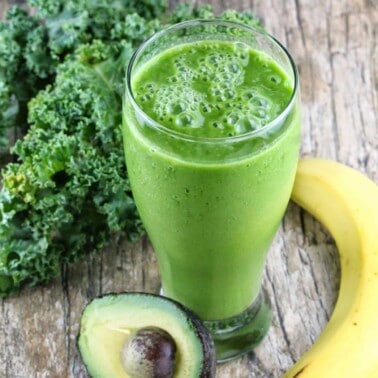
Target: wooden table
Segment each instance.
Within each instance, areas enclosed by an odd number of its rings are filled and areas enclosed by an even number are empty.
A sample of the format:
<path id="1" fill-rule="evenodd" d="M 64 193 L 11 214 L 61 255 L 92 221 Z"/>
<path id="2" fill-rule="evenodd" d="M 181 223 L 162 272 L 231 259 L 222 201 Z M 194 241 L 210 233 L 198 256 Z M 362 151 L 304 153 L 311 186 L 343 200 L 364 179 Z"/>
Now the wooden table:
<path id="1" fill-rule="evenodd" d="M 303 130 L 301 155 L 335 159 L 359 169 L 378 183 L 378 2 L 374 0 L 337 0 L 323 1 L 301 0 L 210 0 L 217 13 L 226 8 L 250 9 L 264 21 L 267 30 L 278 38 L 289 49 L 299 66 L 303 107 Z M 48 285 L 31 290 L 27 289 L 18 295 L 1 300 L 0 331 L 0 377 L 13 378 L 50 377 L 87 377 L 76 347 L 76 339 L 81 311 L 89 299 L 102 293 L 128 290 L 159 291 L 159 279 L 155 258 L 147 239 L 132 245 L 120 237 L 111 241 L 111 245 L 99 255 L 77 265 L 62 267 L 61 277 Z M 273 326 L 262 344 L 252 353 L 235 361 L 219 366 L 217 377 L 280 377 L 318 337 L 328 320 L 336 300 L 340 276 L 337 250 L 329 233 L 312 218 L 294 205 L 290 204 L 281 228 L 269 253 L 263 284 L 270 295 L 274 312 Z M 1 0 L 0 13 L 14 1 Z M 170 0 L 172 6 L 180 1 Z"/>

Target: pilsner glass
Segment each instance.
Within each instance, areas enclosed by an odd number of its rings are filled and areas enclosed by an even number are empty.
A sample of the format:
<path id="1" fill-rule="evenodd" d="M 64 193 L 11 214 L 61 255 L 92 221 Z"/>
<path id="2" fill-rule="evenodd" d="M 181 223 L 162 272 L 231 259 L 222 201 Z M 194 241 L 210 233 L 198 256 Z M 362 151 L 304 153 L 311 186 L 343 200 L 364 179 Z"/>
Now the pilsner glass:
<path id="1" fill-rule="evenodd" d="M 297 166 L 300 134 L 300 100 L 297 70 L 292 58 L 281 44 L 265 32 L 237 23 L 220 20 L 195 20 L 174 25 L 154 35 L 138 48 L 128 66 L 123 112 L 123 129 L 126 163 L 135 202 L 157 256 L 162 283 L 163 294 L 180 302 L 194 311 L 203 319 L 215 341 L 218 361 L 224 361 L 249 351 L 261 341 L 271 324 L 271 312 L 268 299 L 263 294 L 261 280 L 267 253 L 285 212 L 289 200 Z"/>

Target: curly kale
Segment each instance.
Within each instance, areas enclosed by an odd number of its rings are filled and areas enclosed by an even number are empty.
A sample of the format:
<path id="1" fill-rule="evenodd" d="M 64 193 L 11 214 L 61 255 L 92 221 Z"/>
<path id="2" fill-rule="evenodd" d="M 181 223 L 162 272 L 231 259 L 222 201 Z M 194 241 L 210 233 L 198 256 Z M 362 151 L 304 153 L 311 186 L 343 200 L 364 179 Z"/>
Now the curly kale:
<path id="1" fill-rule="evenodd" d="M 62 56 L 72 52 L 81 44 L 90 42 L 97 38 L 104 42 L 113 41 L 118 38 L 120 28 L 124 28 L 129 29 L 130 26 L 125 22 L 130 15 L 136 14 L 140 16 L 141 20 L 138 24 L 143 34 L 146 22 L 157 20 L 167 9 L 166 0 L 55 0 L 29 0 L 29 4 L 38 8 L 37 17 L 41 17 L 45 23 L 49 37 L 49 47 L 54 55 Z M 138 39 L 138 32 L 130 36 L 134 40 Z M 142 35 L 145 39 L 146 34 Z"/>
<path id="2" fill-rule="evenodd" d="M 35 8 L 35 13 L 31 15 L 19 6 L 14 6 L 7 12 L 6 20 L 0 23 L 0 154 L 7 153 L 11 142 L 9 136 L 10 132 L 16 130 L 18 134 L 24 134 L 28 127 L 27 116 L 27 102 L 48 84 L 53 82 L 57 66 L 61 63 L 81 45 L 98 39 L 104 42 L 112 42 L 118 39 L 125 33 L 122 29 L 130 30 L 128 36 L 135 42 L 139 42 L 148 35 L 148 31 L 154 30 L 159 24 L 158 18 L 167 10 L 166 0 L 29 0 L 28 5 Z M 135 27 L 130 28 L 133 22 Z"/>
<path id="3" fill-rule="evenodd" d="M 33 17 L 16 6 L 8 15 L 10 23 L 1 25 L 0 36 L 8 48 L 0 48 L 0 115 L 1 125 L 28 125 L 28 130 L 24 138 L 17 141 L 12 149 L 16 162 L 8 164 L 3 170 L 0 197 L 0 297 L 9 295 L 25 285 L 32 286 L 47 282 L 60 274 L 62 264 L 75 262 L 106 245 L 114 233 L 124 231 L 132 241 L 144 233 L 131 193 L 124 158 L 121 128 L 121 100 L 124 87 L 124 71 L 136 45 L 161 28 L 166 5 L 164 0 L 74 0 L 30 0 L 29 4 L 38 8 Z M 166 24 L 200 17 L 214 18 L 210 6 L 192 9 L 183 4 L 174 12 L 164 16 Z M 251 15 L 227 11 L 222 17 L 257 25 L 257 21 Z M 23 69 L 23 79 L 16 78 L 19 69 Z"/>
<path id="4" fill-rule="evenodd" d="M 16 6 L 8 10 L 6 22 L 0 23 L 0 153 L 6 153 L 9 146 L 9 132 L 16 129 L 23 133 L 27 127 L 27 104 L 31 97 L 37 94 L 48 82 L 52 81 L 56 62 L 50 54 L 47 44 L 48 37 L 45 29 L 35 17 L 31 16 L 24 10 Z"/>

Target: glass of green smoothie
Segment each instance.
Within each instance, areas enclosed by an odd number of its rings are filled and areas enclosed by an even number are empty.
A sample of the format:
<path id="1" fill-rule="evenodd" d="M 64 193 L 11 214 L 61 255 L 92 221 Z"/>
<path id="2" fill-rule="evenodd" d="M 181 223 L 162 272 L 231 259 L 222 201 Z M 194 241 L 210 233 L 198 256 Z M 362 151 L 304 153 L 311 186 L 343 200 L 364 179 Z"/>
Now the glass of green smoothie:
<path id="1" fill-rule="evenodd" d="M 267 332 L 272 318 L 269 302 L 262 289 L 261 280 L 267 253 L 282 219 L 289 200 L 297 165 L 300 135 L 300 96 L 297 70 L 292 58 L 281 44 L 265 32 L 242 24 L 219 20 L 195 20 L 174 25 L 156 34 L 140 46 L 133 56 L 128 67 L 126 89 L 123 107 L 123 131 L 127 168 L 136 205 L 156 253 L 161 276 L 163 294 L 184 304 L 201 317 L 212 334 L 216 345 L 218 361 L 224 361 L 249 351 L 259 343 Z"/>

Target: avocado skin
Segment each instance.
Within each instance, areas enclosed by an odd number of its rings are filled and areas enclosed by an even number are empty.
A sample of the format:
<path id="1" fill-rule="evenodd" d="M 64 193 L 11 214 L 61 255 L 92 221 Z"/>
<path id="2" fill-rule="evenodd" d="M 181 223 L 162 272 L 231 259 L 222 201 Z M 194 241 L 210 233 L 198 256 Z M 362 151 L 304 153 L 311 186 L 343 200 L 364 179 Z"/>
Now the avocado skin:
<path id="1" fill-rule="evenodd" d="M 201 342 L 203 349 L 203 355 L 204 355 L 201 378 L 211 378 L 215 377 L 216 371 L 216 355 L 215 346 L 212 338 L 210 334 L 200 318 L 192 311 L 181 304 L 177 302 L 176 303 L 188 316 L 191 320 L 193 324 L 196 331 L 197 335 Z"/>
<path id="2" fill-rule="evenodd" d="M 186 320 L 197 337 L 202 347 L 202 353 L 203 357 L 201 371 L 199 378 L 214 378 L 216 374 L 216 354 L 214 342 L 209 332 L 198 315 L 180 303 L 174 300 L 157 294 L 142 292 L 127 292 L 125 291 L 116 293 L 112 292 L 103 294 L 93 298 L 87 303 L 82 312 L 81 317 L 83 316 L 88 306 L 92 304 L 95 301 L 103 298 L 134 295 L 139 296 L 148 300 L 152 298 L 155 298 L 161 301 L 166 301 L 171 303 L 176 308 L 178 312 L 185 314 Z M 80 344 L 81 331 L 79 331 L 76 340 L 76 344 L 82 359 L 82 361 L 88 373 L 91 378 L 104 378 L 106 377 L 91 376 L 89 363 L 83 359 Z"/>

